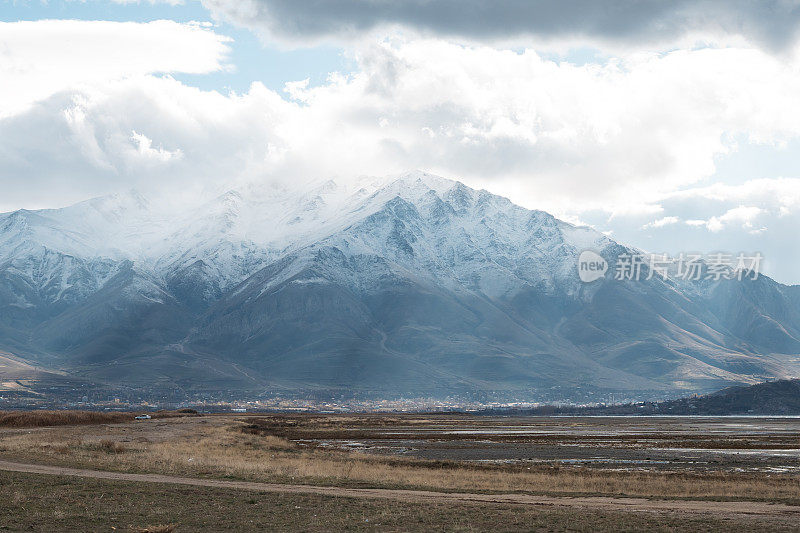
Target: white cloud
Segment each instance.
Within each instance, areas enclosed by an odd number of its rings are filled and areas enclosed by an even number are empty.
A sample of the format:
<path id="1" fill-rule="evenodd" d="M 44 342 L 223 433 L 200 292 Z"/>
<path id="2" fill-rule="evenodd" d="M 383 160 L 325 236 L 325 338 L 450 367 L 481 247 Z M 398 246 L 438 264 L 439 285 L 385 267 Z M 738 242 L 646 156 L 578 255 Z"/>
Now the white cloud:
<path id="1" fill-rule="evenodd" d="M 711 217 L 706 223 L 707 228 L 712 232 L 718 232 L 726 227 L 734 224 L 748 230 L 752 230 L 755 219 L 764 212 L 762 209 L 752 206 L 739 206 L 725 212 L 723 215 Z"/>
<path id="2" fill-rule="evenodd" d="M 653 221 L 646 224 L 642 226 L 642 229 L 659 228 L 677 223 L 681 220 L 675 216 L 668 216 Z"/>
<path id="3" fill-rule="evenodd" d="M 706 220 L 700 219 L 690 219 L 692 220 L 687 220 L 686 219 L 685 224 L 689 226 L 696 226 L 694 227 L 702 226 L 706 226 L 707 222 Z"/>
<path id="4" fill-rule="evenodd" d="M 275 160 L 284 148 L 280 128 L 295 121 L 286 114 L 299 111 L 299 106 L 285 101 L 258 83 L 245 95 L 224 95 L 188 87 L 173 79 L 145 76 L 110 82 L 90 90 L 64 92 L 33 105 L 29 110 L 0 121 L 0 181 L 3 191 L 0 208 L 67 204 L 92 196 L 134 187 L 162 189 L 166 192 L 175 193 L 262 175 L 275 167 Z"/>
<path id="5" fill-rule="evenodd" d="M 518 202 L 564 214 L 600 209 L 610 213 L 661 213 L 663 198 L 714 173 L 716 157 L 736 148 L 728 139 L 742 133 L 755 142 L 774 143 L 800 135 L 800 72 L 755 49 L 708 49 L 629 57 L 602 65 L 578 66 L 546 60 L 530 50 L 520 53 L 486 47 L 467 47 L 441 41 L 393 41 L 365 46 L 353 51 L 359 67 L 352 76 L 332 75 L 327 83 L 314 87 L 303 81 L 288 84 L 284 97 L 257 84 L 245 95 L 197 91 L 173 80 L 140 75 L 150 70 L 212 70 L 220 67 L 225 43 L 209 30 L 170 23 L 171 31 L 187 32 L 209 45 L 202 59 L 176 57 L 157 59 L 150 45 L 137 66 L 114 69 L 115 61 L 104 55 L 99 63 L 104 79 L 117 76 L 124 81 L 97 81 L 57 95 L 23 113 L 0 120 L 0 181 L 24 175 L 26 180 L 54 181 L 50 173 L 59 173 L 76 190 L 104 192 L 118 181 L 184 182 L 188 179 L 205 183 L 261 175 L 304 176 L 386 174 L 413 168 L 424 168 L 511 196 Z M 132 138 L 132 131 L 151 142 L 145 151 Z M 161 174 L 154 169 L 155 163 L 166 169 Z"/>
<path id="6" fill-rule="evenodd" d="M 760 252 L 765 258 L 765 273 L 784 283 L 800 283 L 800 278 L 796 266 L 800 261 L 800 248 L 792 245 L 797 239 L 797 229 L 800 225 L 800 178 L 760 178 L 737 184 L 715 183 L 709 186 L 693 187 L 665 195 L 656 202 L 665 219 L 677 219 L 678 223 L 664 225 L 656 232 L 650 231 L 646 222 L 654 217 L 631 214 L 608 218 L 598 214 L 589 220 L 602 229 L 611 229 L 617 239 L 644 248 L 675 254 L 700 251 L 704 253 L 719 251 L 735 254 L 741 252 L 751 253 Z"/>
<path id="7" fill-rule="evenodd" d="M 722 203 L 748 202 L 755 203 L 770 211 L 776 211 L 785 215 L 800 209 L 800 178 L 762 178 L 760 179 L 753 179 L 741 184 L 735 185 L 719 183 L 704 187 L 697 187 L 679 191 L 667 195 L 666 200 L 680 202 L 691 202 L 699 199 Z"/>
<path id="8" fill-rule="evenodd" d="M 173 159 L 182 157 L 182 151 L 178 149 L 171 151 L 164 149 L 163 147 L 153 148 L 151 139 L 144 135 L 133 131 L 131 135 L 131 139 L 136 146 L 138 154 L 144 157 L 159 163 L 165 163 Z"/>
<path id="9" fill-rule="evenodd" d="M 663 55 L 634 56 L 607 64 L 578 66 L 544 60 L 533 51 L 517 53 L 484 47 L 466 47 L 440 41 L 412 41 L 369 47 L 356 52 L 362 70 L 351 78 L 307 90 L 292 88 L 320 116 L 324 115 L 359 146 L 362 140 L 368 145 L 359 151 L 364 172 L 379 172 L 383 165 L 430 168 L 512 196 L 526 204 L 562 212 L 579 209 L 602 208 L 612 211 L 654 211 L 643 205 L 681 187 L 700 181 L 715 172 L 715 159 L 736 148 L 728 139 L 742 132 L 754 142 L 773 143 L 800 134 L 800 107 L 794 95 L 800 88 L 800 78 L 795 70 L 761 51 L 740 49 L 678 51 Z M 324 127 L 316 131 L 337 135 Z"/>
<path id="10" fill-rule="evenodd" d="M 66 89 L 89 87 L 111 80 L 154 73 L 209 73 L 223 68 L 228 53 L 227 38 L 200 24 L 184 24 L 163 20 L 146 23 L 66 20 L 42 20 L 38 21 L 0 22 L 0 101 L 0 118 L 20 111 L 34 102 Z"/>

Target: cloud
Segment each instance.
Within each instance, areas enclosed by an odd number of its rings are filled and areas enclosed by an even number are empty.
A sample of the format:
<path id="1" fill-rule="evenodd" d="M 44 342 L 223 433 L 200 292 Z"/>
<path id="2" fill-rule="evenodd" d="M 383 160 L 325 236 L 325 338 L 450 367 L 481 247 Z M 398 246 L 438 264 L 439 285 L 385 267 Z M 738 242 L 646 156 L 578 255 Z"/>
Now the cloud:
<path id="1" fill-rule="evenodd" d="M 491 3 L 481 0 L 410 0 L 399 2 L 387 0 L 312 0 L 300 2 L 293 0 L 202 0 L 204 6 L 221 19 L 257 30 L 268 39 L 302 47 L 317 42 L 350 42 L 359 36 L 398 27 L 428 37 L 445 37 L 471 41 L 507 42 L 516 40 L 594 44 L 639 48 L 673 46 L 677 43 L 701 40 L 745 40 L 773 50 L 783 50 L 794 43 L 800 26 L 800 8 L 795 0 L 769 0 L 762 2 L 738 0 L 665 1 L 617 0 L 613 2 L 598 2 L 594 0 L 499 0 Z"/>
<path id="2" fill-rule="evenodd" d="M 414 41 L 361 48 L 357 50 L 360 72 L 322 87 L 303 89 L 293 86 L 293 93 L 318 112 L 326 108 L 334 115 L 349 108 L 337 123 L 346 125 L 342 131 L 357 138 L 368 128 L 369 138 L 382 140 L 384 161 L 407 167 L 426 167 L 507 194 L 529 205 L 563 212 L 602 207 L 610 211 L 643 210 L 646 202 L 713 175 L 716 159 L 736 148 L 729 139 L 741 132 L 752 142 L 772 144 L 800 134 L 800 108 L 794 96 L 800 84 L 795 70 L 765 53 L 748 49 L 678 51 L 612 62 L 607 65 L 574 65 L 549 61 L 529 49 L 519 53 L 480 46 L 462 46 L 440 41 Z"/>
<path id="3" fill-rule="evenodd" d="M 675 216 L 668 216 L 653 221 L 646 224 L 642 226 L 642 229 L 659 228 L 669 225 L 676 224 L 681 220 Z"/>
<path id="4" fill-rule="evenodd" d="M 686 225 L 691 226 L 696 226 L 694 227 L 701 226 L 706 226 L 707 222 L 706 220 L 698 219 L 690 219 L 692 220 L 687 220 L 685 221 Z"/>
<path id="5" fill-rule="evenodd" d="M 153 141 L 143 134 L 140 134 L 135 131 L 132 131 L 131 139 L 138 148 L 138 152 L 140 155 L 160 163 L 165 163 L 173 159 L 180 158 L 184 155 L 180 149 L 172 151 L 167 150 L 162 147 L 153 148 Z"/>
<path id="6" fill-rule="evenodd" d="M 679 191 L 670 194 L 664 199 L 668 202 L 685 204 L 700 203 L 730 204 L 734 203 L 749 202 L 774 213 L 787 214 L 800 210 L 800 178 L 762 178 L 753 179 L 741 184 L 736 185 L 717 183 L 704 187 L 697 187 Z"/>
<path id="7" fill-rule="evenodd" d="M 797 229 L 800 225 L 800 178 L 758 178 L 735 184 L 716 183 L 707 186 L 686 188 L 666 195 L 655 203 L 660 209 L 664 219 L 676 219 L 678 223 L 662 225 L 657 231 L 642 231 L 651 229 L 650 224 L 641 224 L 651 218 L 628 214 L 607 219 L 601 216 L 588 217 L 601 229 L 612 231 L 616 239 L 659 253 L 667 252 L 673 255 L 692 252 L 709 253 L 720 251 L 733 254 L 761 252 L 765 258 L 765 273 L 782 282 L 800 283 L 800 276 L 796 267 L 800 262 L 800 248 L 790 245 L 797 240 Z"/>
<path id="8" fill-rule="evenodd" d="M 78 84 L 0 121 L 0 177 L 8 203 L 26 196 L 7 184 L 14 180 L 47 184 L 48 194 L 59 189 L 53 182 L 69 183 L 69 194 L 94 192 L 100 194 L 129 181 L 184 186 L 188 180 L 201 185 L 254 176 L 384 175 L 413 168 L 426 169 L 513 197 L 517 202 L 567 215 L 598 208 L 610 213 L 661 213 L 660 200 L 713 174 L 716 158 L 736 148 L 730 139 L 743 133 L 750 142 L 777 143 L 800 135 L 800 75 L 795 68 L 757 50 L 732 48 L 678 51 L 595 65 L 578 66 L 545 59 L 533 51 L 516 52 L 483 46 L 464 46 L 437 40 L 380 42 L 353 49 L 358 68 L 351 75 L 332 74 L 327 82 L 315 87 L 304 81 L 289 84 L 281 95 L 257 83 L 244 95 L 197 90 L 170 79 L 140 74 L 151 69 L 214 69 L 220 66 L 218 37 L 208 30 L 188 28 L 217 43 L 205 59 L 142 60 L 143 66 L 121 71 L 117 79 Z M 684 219 L 708 218 L 663 212 Z"/>
<path id="9" fill-rule="evenodd" d="M 712 233 L 718 233 L 724 230 L 759 232 L 769 229 L 782 227 L 800 216 L 800 178 L 762 178 L 749 180 L 739 184 L 716 183 L 706 186 L 686 188 L 666 194 L 651 204 L 662 217 L 649 221 L 637 227 L 644 230 L 658 228 L 675 233 L 680 232 L 682 227 L 701 228 Z M 608 221 L 630 225 L 632 221 L 643 218 L 644 213 L 623 212 Z"/>
<path id="10" fill-rule="evenodd" d="M 0 209 L 64 205 L 90 197 L 135 187 L 167 194 L 185 194 L 216 186 L 228 186 L 237 179 L 248 179 L 276 169 L 272 159 L 281 151 L 282 134 L 277 129 L 295 121 L 285 114 L 300 107 L 285 101 L 258 83 L 245 95 L 223 95 L 190 87 L 170 78 L 143 76 L 111 82 L 89 89 L 65 91 L 34 104 L 26 111 L 0 121 L 0 182 L 3 192 Z"/>
<path id="11" fill-rule="evenodd" d="M 35 102 L 63 90 L 90 86 L 110 80 L 156 73 L 188 73 L 201 74 L 216 71 L 225 67 L 229 39 L 200 24 L 184 24 L 163 20 L 146 23 L 67 20 L 42 20 L 38 21 L 0 22 L 0 101 L 0 117 L 15 113 Z"/>
<path id="12" fill-rule="evenodd" d="M 724 215 L 711 217 L 706 223 L 707 228 L 712 232 L 718 232 L 727 226 L 733 225 L 737 225 L 744 229 L 753 230 L 753 224 L 756 218 L 760 216 L 764 211 L 758 207 L 750 206 L 739 206 L 725 212 Z"/>

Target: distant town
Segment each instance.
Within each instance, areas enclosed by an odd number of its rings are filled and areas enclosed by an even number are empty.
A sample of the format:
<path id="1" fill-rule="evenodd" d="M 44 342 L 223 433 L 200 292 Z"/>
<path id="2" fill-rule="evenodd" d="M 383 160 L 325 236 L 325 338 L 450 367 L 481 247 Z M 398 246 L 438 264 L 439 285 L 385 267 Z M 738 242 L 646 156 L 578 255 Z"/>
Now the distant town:
<path id="1" fill-rule="evenodd" d="M 285 411 L 334 412 L 425 412 L 448 411 L 524 410 L 552 406 L 594 407 L 635 403 L 637 399 L 619 391 L 582 391 L 553 389 L 532 393 L 528 398 L 516 397 L 500 390 L 493 394 L 480 393 L 469 396 L 381 398 L 378 394 L 356 396 L 343 394 L 337 391 L 309 390 L 290 394 L 267 391 L 249 394 L 233 390 L 205 391 L 196 393 L 179 390 L 108 389 L 88 384 L 76 386 L 38 386 L 29 380 L 22 380 L 15 388 L 7 383 L 0 391 L 0 410 L 29 409 L 72 409 L 95 410 L 149 410 L 195 408 L 204 412 L 252 412 Z M 676 398 L 661 391 L 654 391 L 651 400 L 658 401 Z"/>

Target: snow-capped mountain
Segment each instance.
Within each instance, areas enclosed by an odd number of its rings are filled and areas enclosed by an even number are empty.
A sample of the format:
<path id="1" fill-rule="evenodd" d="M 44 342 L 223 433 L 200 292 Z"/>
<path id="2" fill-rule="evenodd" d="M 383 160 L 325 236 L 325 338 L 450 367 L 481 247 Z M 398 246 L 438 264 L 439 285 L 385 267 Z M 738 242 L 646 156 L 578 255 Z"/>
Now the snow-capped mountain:
<path id="1" fill-rule="evenodd" d="M 591 248 L 610 260 L 627 249 L 592 229 L 570 225 L 546 213 L 524 209 L 499 196 L 419 171 L 395 177 L 313 183 L 306 186 L 246 185 L 194 206 L 164 208 L 134 192 L 86 201 L 67 208 L 0 214 L 0 350 L 101 382 L 205 388 L 325 388 L 385 394 L 444 395 L 492 390 L 523 394 L 553 387 L 636 391 L 709 390 L 730 383 L 800 375 L 800 290 L 765 279 L 706 283 L 700 288 L 657 278 L 627 283 L 608 278 L 586 285 L 577 277 L 576 262 L 580 251 Z"/>

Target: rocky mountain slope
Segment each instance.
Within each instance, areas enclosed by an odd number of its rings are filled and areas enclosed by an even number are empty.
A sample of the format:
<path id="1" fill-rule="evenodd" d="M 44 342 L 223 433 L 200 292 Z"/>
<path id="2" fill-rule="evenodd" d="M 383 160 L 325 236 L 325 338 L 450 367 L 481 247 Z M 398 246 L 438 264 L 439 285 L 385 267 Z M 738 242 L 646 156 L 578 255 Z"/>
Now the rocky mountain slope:
<path id="1" fill-rule="evenodd" d="M 404 395 L 448 396 L 490 391 L 533 397 L 546 390 L 619 390 L 642 395 L 673 391 L 708 391 L 728 384 L 800 376 L 800 288 L 781 285 L 768 278 L 694 283 L 665 280 L 615 281 L 611 272 L 594 283 L 581 283 L 576 272 L 577 256 L 585 249 L 595 250 L 610 262 L 628 249 L 592 229 L 570 225 L 543 212 L 524 209 L 499 196 L 416 171 L 393 179 L 366 179 L 295 186 L 244 186 L 192 209 L 164 208 L 135 193 L 96 199 L 61 209 L 0 214 L 0 348 L 33 363 L 104 383 L 192 390 L 332 390 L 389 396 Z"/>

